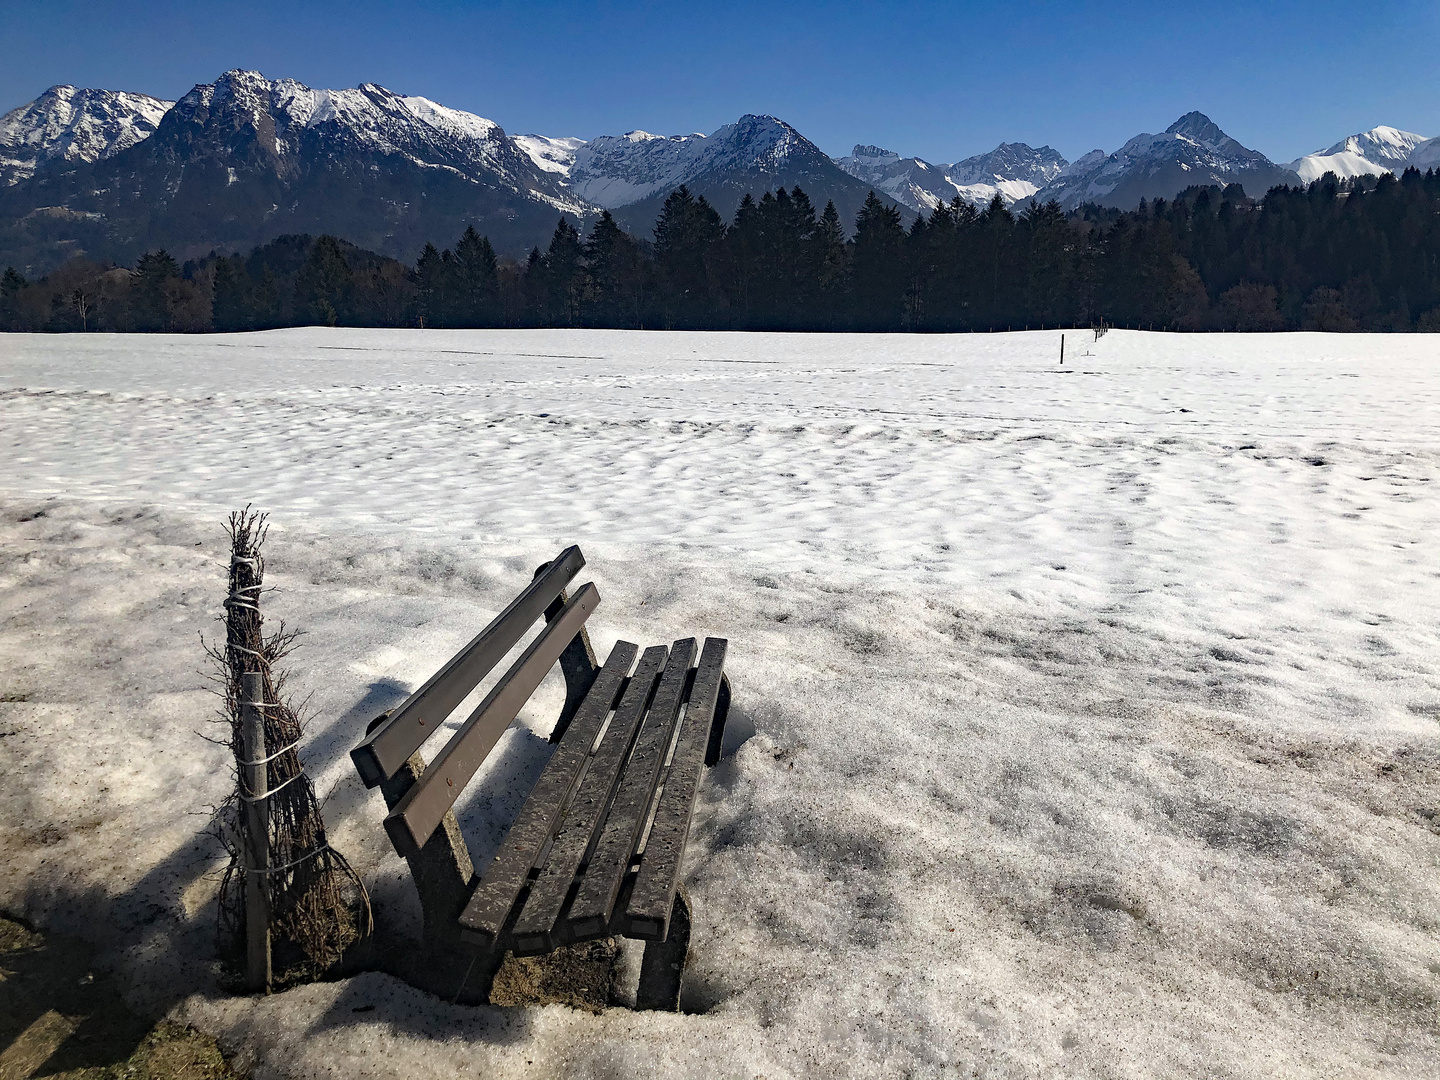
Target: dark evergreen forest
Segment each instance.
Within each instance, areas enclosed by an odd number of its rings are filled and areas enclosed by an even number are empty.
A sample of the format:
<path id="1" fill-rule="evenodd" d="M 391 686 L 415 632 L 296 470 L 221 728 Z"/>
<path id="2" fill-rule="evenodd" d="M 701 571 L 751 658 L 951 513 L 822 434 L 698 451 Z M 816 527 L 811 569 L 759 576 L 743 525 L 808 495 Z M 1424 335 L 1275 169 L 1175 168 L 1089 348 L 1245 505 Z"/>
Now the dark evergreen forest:
<path id="1" fill-rule="evenodd" d="M 1056 204 L 1030 204 L 1016 213 L 997 200 L 982 210 L 956 199 L 903 228 L 899 214 L 871 194 L 848 236 L 832 203 L 818 210 L 798 187 L 745 198 L 730 222 L 682 186 L 666 199 L 650 240 L 629 235 L 606 212 L 583 234 L 572 220 L 561 218 L 546 249 L 534 249 L 524 264 L 498 259 L 489 240 L 470 228 L 448 249 L 427 245 L 413 268 L 329 237 L 285 236 L 244 256 L 215 255 L 180 266 L 166 252 L 147 253 L 133 271 L 74 259 L 42 281 L 27 283 L 11 269 L 0 286 L 0 324 L 10 329 L 232 331 L 299 325 L 467 327 L 572 327 L 953 332 L 1100 326 L 1182 330 L 1440 331 L 1440 171 L 1346 181 L 1327 176 L 1305 188 L 1275 187 L 1258 203 L 1237 186 L 1194 188 L 1125 213 L 1089 206 L 1067 217 Z"/>

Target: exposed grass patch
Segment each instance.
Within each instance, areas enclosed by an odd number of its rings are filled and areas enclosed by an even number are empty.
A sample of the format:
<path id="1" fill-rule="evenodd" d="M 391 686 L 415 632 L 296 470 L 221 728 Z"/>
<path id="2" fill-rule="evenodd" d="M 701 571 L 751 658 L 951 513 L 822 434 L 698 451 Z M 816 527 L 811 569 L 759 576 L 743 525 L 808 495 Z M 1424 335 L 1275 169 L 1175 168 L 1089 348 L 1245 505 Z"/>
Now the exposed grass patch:
<path id="1" fill-rule="evenodd" d="M 212 1039 L 190 1028 L 163 1020 L 153 1025 L 131 1012 L 103 974 L 92 971 L 89 951 L 82 943 L 45 937 L 12 920 L 0 917 L 0 1080 L 26 1080 L 43 1077 L 58 1080 L 239 1080 Z"/>

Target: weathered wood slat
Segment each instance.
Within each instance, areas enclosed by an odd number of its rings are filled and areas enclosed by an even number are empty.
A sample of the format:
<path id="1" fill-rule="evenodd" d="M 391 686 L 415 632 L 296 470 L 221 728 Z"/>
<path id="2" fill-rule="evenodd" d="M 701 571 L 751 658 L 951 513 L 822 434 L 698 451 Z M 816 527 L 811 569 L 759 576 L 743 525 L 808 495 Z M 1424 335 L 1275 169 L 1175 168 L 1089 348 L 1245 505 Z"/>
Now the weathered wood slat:
<path id="1" fill-rule="evenodd" d="M 728 645 L 727 639 L 706 638 L 688 704 L 637 875 L 622 921 L 623 934 L 650 941 L 665 941 L 681 871 L 681 858 L 686 842 L 724 678 L 723 667 Z"/>
<path id="2" fill-rule="evenodd" d="M 544 845 L 551 839 L 566 801 L 570 795 L 604 721 L 615 704 L 640 648 L 634 644 L 620 641 L 615 646 L 547 764 L 489 866 L 485 870 L 459 919 L 463 937 L 469 942 L 489 947 L 498 937 Z"/>
<path id="3" fill-rule="evenodd" d="M 393 712 L 387 723 L 368 735 L 350 753 L 365 786 L 374 787 L 394 774 L 523 636 L 586 563 L 578 546 L 568 547 L 535 578 L 486 628 Z"/>
<path id="4" fill-rule="evenodd" d="M 422 847 L 491 750 L 600 601 L 599 592 L 590 582 L 577 591 L 562 613 L 546 626 L 507 673 L 503 676 L 439 754 L 429 768 L 385 819 L 384 825 L 398 852 L 405 857 Z"/>
<path id="5" fill-rule="evenodd" d="M 513 931 L 514 951 L 520 955 L 544 952 L 560 943 L 553 932 L 577 871 L 591 849 L 593 838 L 609 805 L 622 767 L 628 755 L 669 653 L 665 645 L 646 648 L 599 746 L 591 760 L 541 873 L 533 884 Z"/>
<path id="6" fill-rule="evenodd" d="M 668 751 L 697 645 L 694 638 L 675 641 L 661 682 L 619 784 L 595 851 L 589 862 L 566 921 L 576 940 L 603 936 L 607 931 L 617 898 L 652 803 L 659 774 Z"/>

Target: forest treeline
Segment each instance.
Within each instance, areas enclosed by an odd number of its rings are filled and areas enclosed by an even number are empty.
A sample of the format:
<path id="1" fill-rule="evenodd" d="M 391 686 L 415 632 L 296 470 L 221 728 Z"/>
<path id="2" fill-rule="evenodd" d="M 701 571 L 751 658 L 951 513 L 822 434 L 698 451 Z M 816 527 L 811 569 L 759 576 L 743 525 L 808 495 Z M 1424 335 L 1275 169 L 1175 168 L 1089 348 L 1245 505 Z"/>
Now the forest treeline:
<path id="1" fill-rule="evenodd" d="M 668 196 L 650 239 L 631 236 L 606 212 L 584 234 L 562 217 L 546 249 L 534 249 L 524 263 L 501 257 L 472 227 L 446 250 L 427 245 L 413 268 L 331 237 L 286 236 L 243 256 L 215 254 L 180 265 L 166 252 L 147 253 L 133 270 L 74 259 L 32 284 L 10 269 L 0 283 L 0 325 L 12 330 L 237 331 L 300 325 L 467 327 L 569 327 L 905 331 L 973 331 L 1102 325 L 1182 330 L 1440 331 L 1440 170 L 1344 181 L 1329 175 L 1305 187 L 1276 187 L 1258 204 L 1237 185 L 1195 188 L 1126 213 L 1091 206 L 1067 217 L 1055 203 L 1011 210 L 997 199 L 984 209 L 956 200 L 903 227 L 899 212 L 871 194 L 848 236 L 832 203 L 818 211 L 799 187 L 745 198 L 730 222 L 683 186 Z"/>

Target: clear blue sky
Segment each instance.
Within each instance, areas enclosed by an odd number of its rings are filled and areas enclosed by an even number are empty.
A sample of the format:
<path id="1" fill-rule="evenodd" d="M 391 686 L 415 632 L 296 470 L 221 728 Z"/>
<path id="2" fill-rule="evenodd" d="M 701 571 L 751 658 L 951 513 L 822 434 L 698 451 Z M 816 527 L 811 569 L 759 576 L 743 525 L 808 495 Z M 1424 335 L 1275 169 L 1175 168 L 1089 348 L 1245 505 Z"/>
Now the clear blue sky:
<path id="1" fill-rule="evenodd" d="M 490 117 L 512 133 L 591 136 L 640 128 L 659 133 L 710 131 L 746 112 L 767 112 L 787 120 L 832 155 L 865 141 L 942 163 L 989 149 L 1002 140 L 1052 145 L 1071 159 L 1097 146 L 1111 151 L 1140 131 L 1159 131 L 1190 108 L 1204 111 L 1232 136 L 1278 160 L 1287 160 L 1379 123 L 1440 135 L 1440 2 L 1429 2 L 1132 3 L 809 3 L 791 0 L 757 3 L 345 3 L 0 1 L 0 112 L 24 103 L 54 83 L 136 90 L 173 98 L 229 68 L 245 67 L 331 89 L 371 81 Z"/>

